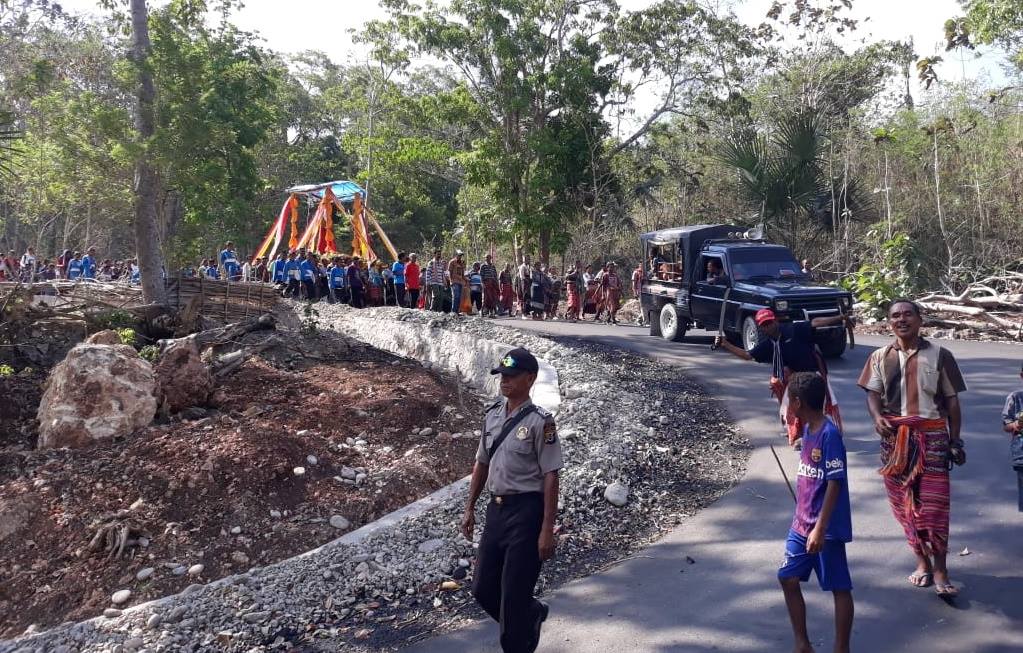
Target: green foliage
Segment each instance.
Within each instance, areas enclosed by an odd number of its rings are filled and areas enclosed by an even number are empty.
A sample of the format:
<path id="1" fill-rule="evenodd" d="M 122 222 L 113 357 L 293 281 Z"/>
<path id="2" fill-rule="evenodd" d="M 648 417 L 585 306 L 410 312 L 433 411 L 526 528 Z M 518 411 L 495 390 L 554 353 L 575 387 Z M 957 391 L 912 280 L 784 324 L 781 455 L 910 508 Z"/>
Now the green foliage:
<path id="1" fill-rule="evenodd" d="M 136 331 L 132 328 L 124 328 L 115 330 L 122 344 L 130 346 L 135 346 L 137 336 Z"/>
<path id="2" fill-rule="evenodd" d="M 17 144 L 22 135 L 20 131 L 17 127 L 14 114 L 9 111 L 0 110 L 0 177 L 5 177 L 13 174 L 12 159 L 19 151 Z"/>
<path id="3" fill-rule="evenodd" d="M 877 319 L 883 319 L 888 302 L 897 297 L 911 296 L 915 288 L 913 283 L 920 265 L 914 246 L 908 235 L 900 233 L 880 244 L 880 262 L 863 264 L 857 271 L 842 278 L 840 284 L 853 294 L 857 302 L 862 303 L 864 312 Z M 868 238 L 876 240 L 877 232 L 868 232 Z"/>
<path id="4" fill-rule="evenodd" d="M 141 358 L 154 365 L 160 356 L 160 350 L 158 346 L 154 345 L 146 345 L 141 348 L 138 353 Z"/>
<path id="5" fill-rule="evenodd" d="M 1023 68 L 1023 11 L 1018 0 L 960 0 L 966 11 L 966 16 L 947 20 L 945 27 L 947 46 L 950 50 L 955 47 L 973 47 L 972 43 L 996 45 L 1008 50 L 1018 68 Z"/>
<path id="6" fill-rule="evenodd" d="M 5 364 L 0 364 L 0 377 L 6 377 L 13 376 L 15 372 L 14 368 L 9 365 Z"/>
<path id="7" fill-rule="evenodd" d="M 93 317 L 93 322 L 99 330 L 113 330 L 117 331 L 124 330 L 133 330 L 135 323 L 135 319 L 133 315 L 126 311 L 114 309 L 99 314 Z"/>

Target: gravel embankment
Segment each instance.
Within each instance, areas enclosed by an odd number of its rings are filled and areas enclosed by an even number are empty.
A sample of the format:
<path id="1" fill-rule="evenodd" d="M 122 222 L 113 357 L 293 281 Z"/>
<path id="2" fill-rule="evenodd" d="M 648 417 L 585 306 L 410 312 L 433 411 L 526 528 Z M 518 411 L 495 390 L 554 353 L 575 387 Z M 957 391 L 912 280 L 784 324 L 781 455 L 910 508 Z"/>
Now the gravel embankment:
<path id="1" fill-rule="evenodd" d="M 562 498 L 559 519 L 562 537 L 555 560 L 545 566 L 540 585 L 542 590 L 594 571 L 624 557 L 716 499 L 741 478 L 749 452 L 747 440 L 732 427 L 720 405 L 671 366 L 597 345 L 565 343 L 503 327 L 478 318 L 454 318 L 437 314 L 388 308 L 363 310 L 357 315 L 382 320 L 414 320 L 528 348 L 558 369 L 563 400 L 557 423 L 566 461 L 561 480 Z M 355 546 L 330 544 L 312 554 L 250 571 L 219 585 L 195 586 L 157 606 L 78 624 L 67 624 L 38 635 L 0 643 L 0 651 L 219 651 L 326 650 L 388 651 L 477 614 L 468 591 L 474 548 L 456 532 L 465 500 L 462 493 L 438 509 L 406 521 Z M 351 308 L 318 305 L 320 328 L 343 328 Z M 628 495 L 621 507 L 610 502 L 616 493 Z M 459 589 L 441 590 L 444 581 L 454 581 Z"/>

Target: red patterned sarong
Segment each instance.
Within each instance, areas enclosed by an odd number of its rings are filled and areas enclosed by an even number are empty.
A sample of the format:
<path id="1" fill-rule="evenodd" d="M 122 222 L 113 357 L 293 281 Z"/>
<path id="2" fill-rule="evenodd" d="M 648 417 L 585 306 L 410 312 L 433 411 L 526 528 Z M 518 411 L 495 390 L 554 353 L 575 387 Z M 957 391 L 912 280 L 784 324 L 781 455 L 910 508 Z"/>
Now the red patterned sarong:
<path id="1" fill-rule="evenodd" d="M 497 307 L 500 290 L 497 280 L 491 279 L 486 279 L 483 283 L 483 309 L 489 311 L 495 311 Z"/>
<path id="2" fill-rule="evenodd" d="M 566 310 L 566 317 L 578 319 L 581 309 L 580 298 L 578 284 L 573 282 L 567 282 L 566 285 L 567 303 Z"/>
<path id="3" fill-rule="evenodd" d="M 946 554 L 948 545 L 950 501 L 950 487 L 948 465 L 950 439 L 945 419 L 925 419 L 917 416 L 905 417 L 886 416 L 898 429 L 894 437 L 882 439 L 881 448 L 882 467 L 878 472 L 883 476 L 890 506 L 896 519 L 902 526 L 910 548 L 919 555 Z"/>

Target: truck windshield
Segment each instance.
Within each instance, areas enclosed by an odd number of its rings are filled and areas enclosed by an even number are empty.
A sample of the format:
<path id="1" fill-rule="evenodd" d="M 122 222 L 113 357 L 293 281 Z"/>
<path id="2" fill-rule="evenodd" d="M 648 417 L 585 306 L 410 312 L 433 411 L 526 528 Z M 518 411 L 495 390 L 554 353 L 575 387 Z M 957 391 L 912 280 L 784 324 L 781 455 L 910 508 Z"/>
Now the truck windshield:
<path id="1" fill-rule="evenodd" d="M 794 258 L 785 250 L 777 248 L 772 248 L 761 250 L 751 248 L 734 252 L 731 257 L 732 278 L 736 281 L 767 280 L 796 280 L 804 278 L 799 265 Z"/>

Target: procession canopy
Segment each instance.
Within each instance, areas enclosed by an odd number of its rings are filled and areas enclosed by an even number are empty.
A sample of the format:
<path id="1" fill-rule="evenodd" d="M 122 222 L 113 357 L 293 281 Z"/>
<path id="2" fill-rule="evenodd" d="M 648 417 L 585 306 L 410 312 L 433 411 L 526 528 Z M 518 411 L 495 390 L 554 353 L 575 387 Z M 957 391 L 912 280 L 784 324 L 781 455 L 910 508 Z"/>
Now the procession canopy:
<path id="1" fill-rule="evenodd" d="M 350 221 L 352 234 L 352 254 L 360 256 L 365 260 L 371 261 L 377 258 L 373 248 L 370 228 L 373 228 L 392 257 L 397 260 L 397 251 L 365 203 L 366 191 L 354 181 L 338 180 L 318 184 L 298 185 L 284 190 L 289 195 L 278 216 L 252 259 L 265 257 L 271 259 L 279 252 L 292 251 L 303 248 L 322 254 L 333 254 L 337 252 L 333 231 L 333 213 L 334 209 Z M 299 196 L 317 204 L 314 215 L 300 235 L 298 221 Z M 284 236 L 290 219 L 290 236 L 284 248 Z"/>

